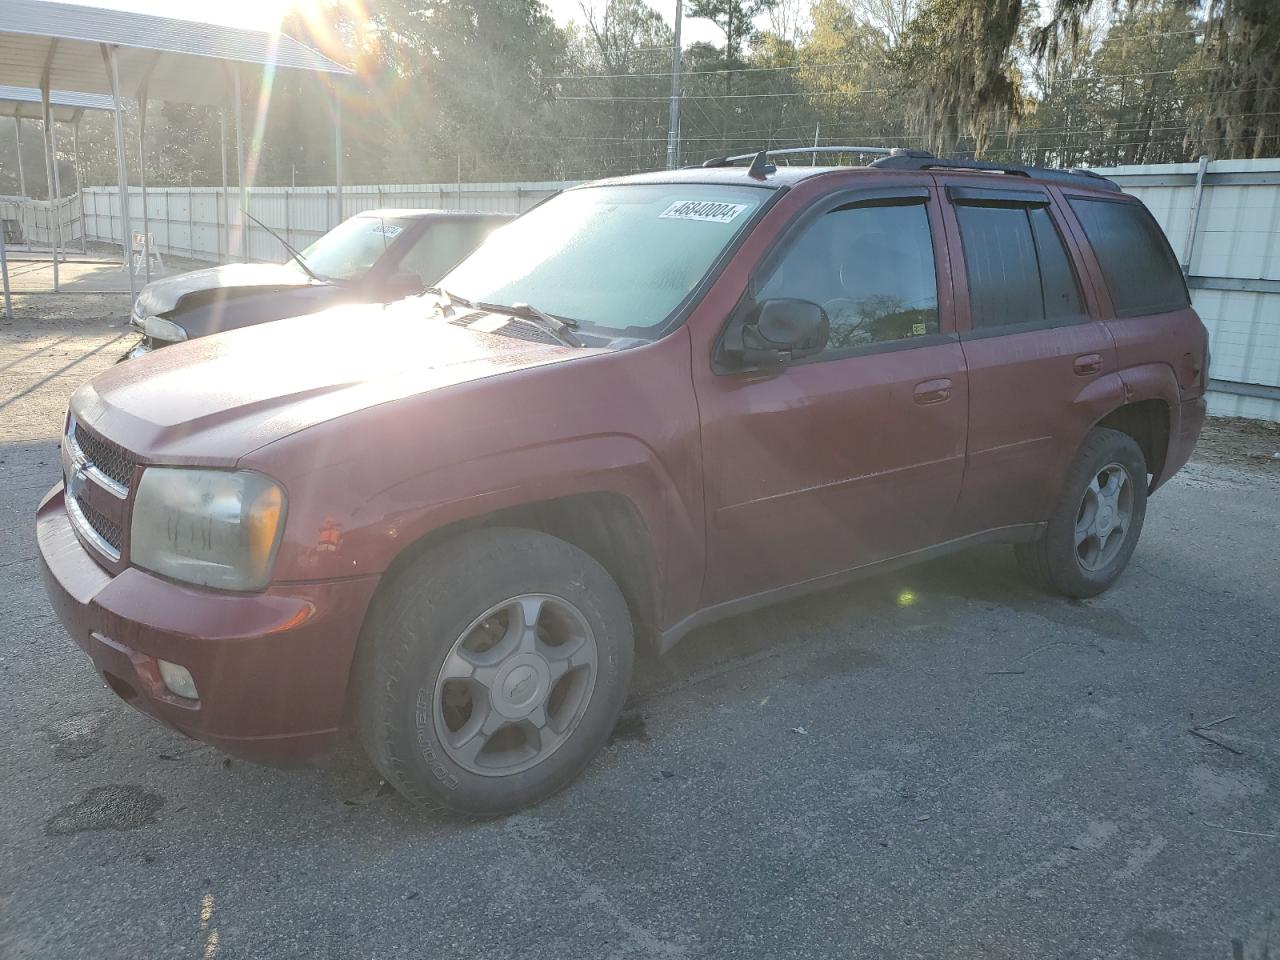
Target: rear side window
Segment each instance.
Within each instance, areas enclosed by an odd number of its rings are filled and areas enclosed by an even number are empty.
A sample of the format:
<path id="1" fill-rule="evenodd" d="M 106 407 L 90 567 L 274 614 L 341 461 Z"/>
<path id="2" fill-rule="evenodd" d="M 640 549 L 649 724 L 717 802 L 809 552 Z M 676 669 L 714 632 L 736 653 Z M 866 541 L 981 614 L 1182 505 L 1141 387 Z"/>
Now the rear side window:
<path id="1" fill-rule="evenodd" d="M 1164 234 L 1147 209 L 1139 203 L 1073 198 L 1069 202 L 1081 223 L 1093 249 L 1118 316 L 1139 316 L 1181 310 L 1190 304 L 1181 270 Z"/>
<path id="2" fill-rule="evenodd" d="M 1062 240 L 1055 227 L 1046 208 L 1038 207 L 1027 210 L 1035 242 L 1041 278 L 1045 319 L 1052 322 L 1073 322 L 1082 318 L 1084 314 L 1079 288 L 1068 256 Z"/>
<path id="3" fill-rule="evenodd" d="M 957 205 L 956 212 L 961 230 L 969 289 L 972 322 L 975 329 L 1077 322 L 1085 317 L 1079 289 L 1066 249 L 1045 207 Z"/>

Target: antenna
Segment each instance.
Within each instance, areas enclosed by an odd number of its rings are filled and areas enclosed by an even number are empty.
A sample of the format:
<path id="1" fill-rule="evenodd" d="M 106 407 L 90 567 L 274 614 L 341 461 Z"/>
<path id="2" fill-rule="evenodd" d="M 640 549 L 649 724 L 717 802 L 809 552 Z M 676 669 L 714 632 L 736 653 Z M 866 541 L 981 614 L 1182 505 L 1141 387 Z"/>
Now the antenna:
<path id="1" fill-rule="evenodd" d="M 768 150 L 760 150 L 754 157 L 748 170 L 748 175 L 754 179 L 764 180 L 768 173 L 776 171 L 776 167 L 768 162 Z"/>

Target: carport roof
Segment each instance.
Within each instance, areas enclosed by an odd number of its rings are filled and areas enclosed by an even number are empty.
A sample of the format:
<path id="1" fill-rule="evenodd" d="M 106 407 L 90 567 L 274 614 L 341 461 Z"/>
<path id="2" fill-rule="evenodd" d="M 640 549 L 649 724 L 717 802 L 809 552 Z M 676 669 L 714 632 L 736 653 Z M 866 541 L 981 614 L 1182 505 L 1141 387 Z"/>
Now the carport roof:
<path id="1" fill-rule="evenodd" d="M 50 108 L 54 122 L 74 122 L 84 110 L 100 110 L 109 111 L 113 109 L 113 101 L 109 96 L 59 91 L 55 90 L 50 92 Z M 43 119 L 41 92 L 38 88 L 20 87 L 0 85 L 0 117 L 15 117 L 25 119 Z"/>
<path id="2" fill-rule="evenodd" d="M 229 98 L 228 66 L 245 65 L 259 69 L 269 66 L 337 76 L 350 75 L 350 70 L 292 38 L 274 33 L 133 12 L 45 0 L 3 0 L 3 15 L 0 19 L 0 84 L 39 88 L 47 71 L 51 89 L 99 94 L 112 93 L 100 45 L 116 46 L 122 96 L 136 97 L 145 84 L 164 100 L 200 104 L 225 104 Z"/>

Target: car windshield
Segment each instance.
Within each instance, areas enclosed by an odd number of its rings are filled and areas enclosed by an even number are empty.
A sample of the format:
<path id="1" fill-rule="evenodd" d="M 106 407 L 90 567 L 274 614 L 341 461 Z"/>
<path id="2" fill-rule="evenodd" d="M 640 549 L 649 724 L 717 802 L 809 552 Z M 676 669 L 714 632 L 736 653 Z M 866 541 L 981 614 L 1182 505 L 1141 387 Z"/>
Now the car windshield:
<path id="1" fill-rule="evenodd" d="M 359 215 L 345 221 L 321 237 L 301 252 L 308 266 L 319 277 L 335 280 L 354 280 L 363 276 L 381 257 L 386 250 L 408 226 L 408 220 Z"/>
<path id="2" fill-rule="evenodd" d="M 499 230 L 441 281 L 442 288 L 469 300 L 511 305 L 525 302 L 551 315 L 608 332 L 640 336 L 656 335 L 667 319 L 687 300 L 721 254 L 769 196 L 767 189 L 710 184 L 627 184 L 576 189 L 560 194 Z"/>

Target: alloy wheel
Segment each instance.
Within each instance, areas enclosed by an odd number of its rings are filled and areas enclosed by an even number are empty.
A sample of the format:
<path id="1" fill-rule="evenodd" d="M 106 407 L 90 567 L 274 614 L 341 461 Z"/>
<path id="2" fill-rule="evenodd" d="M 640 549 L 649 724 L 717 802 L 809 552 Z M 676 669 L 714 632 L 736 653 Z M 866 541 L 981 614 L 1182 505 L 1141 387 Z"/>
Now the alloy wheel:
<path id="1" fill-rule="evenodd" d="M 578 607 L 561 598 L 546 594 L 528 594 L 502 601 L 474 620 L 453 645 L 445 659 L 436 682 L 433 709 L 437 733 L 449 757 L 461 767 L 479 775 L 500 776 L 518 773 L 544 761 L 570 737 L 590 700 L 597 674 L 598 648 L 594 634 Z"/>
<path id="2" fill-rule="evenodd" d="M 1085 491 L 1078 509 L 1074 532 L 1076 559 L 1082 570 L 1092 573 L 1102 570 L 1112 561 L 1122 548 L 1133 519 L 1133 481 L 1125 467 L 1118 463 L 1113 462 L 1101 468 L 1091 479 Z"/>

